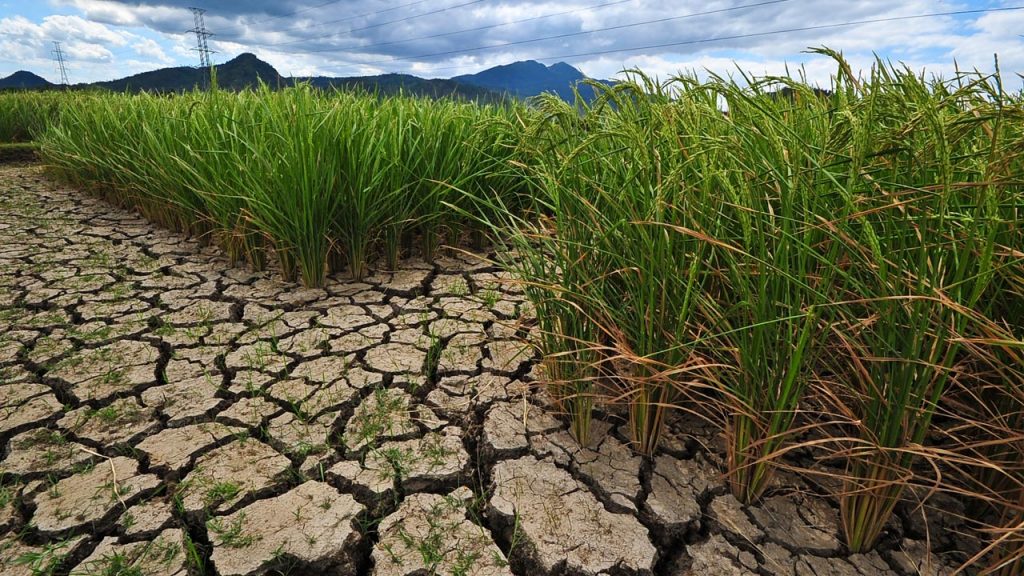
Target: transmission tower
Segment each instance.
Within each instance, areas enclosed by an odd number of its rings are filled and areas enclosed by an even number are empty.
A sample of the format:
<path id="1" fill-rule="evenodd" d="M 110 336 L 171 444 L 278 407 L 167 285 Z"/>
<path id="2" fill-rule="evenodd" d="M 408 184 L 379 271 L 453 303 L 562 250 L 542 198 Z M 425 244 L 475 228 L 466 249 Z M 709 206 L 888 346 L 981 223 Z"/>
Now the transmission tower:
<path id="1" fill-rule="evenodd" d="M 61 43 L 57 41 L 53 41 L 54 47 L 53 54 L 59 69 L 61 80 L 61 85 L 65 87 L 69 85 L 69 81 L 66 68 L 64 54 L 61 47 Z"/>
<path id="2" fill-rule="evenodd" d="M 188 9 L 192 11 L 194 18 L 194 29 L 190 31 L 195 33 L 197 38 L 197 48 L 192 50 L 198 52 L 200 56 L 200 67 L 205 68 L 211 68 L 211 63 L 210 54 L 215 53 L 209 49 L 208 40 L 213 34 L 206 29 L 204 17 L 206 10 L 193 7 Z"/>

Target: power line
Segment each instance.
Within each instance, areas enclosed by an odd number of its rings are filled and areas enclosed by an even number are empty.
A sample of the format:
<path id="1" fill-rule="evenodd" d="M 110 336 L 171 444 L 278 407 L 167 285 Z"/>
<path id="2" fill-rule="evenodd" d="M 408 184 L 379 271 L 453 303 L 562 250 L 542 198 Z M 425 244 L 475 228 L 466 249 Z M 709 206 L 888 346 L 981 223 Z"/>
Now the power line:
<path id="1" fill-rule="evenodd" d="M 576 13 L 586 11 L 596 10 L 633 1 L 634 0 L 616 0 L 611 2 L 580 8 L 506 22 L 436 34 L 386 42 L 354 46 L 344 48 L 340 47 L 303 51 L 302 53 L 319 53 L 354 48 L 358 48 L 363 50 L 423 40 L 441 38 L 465 33 L 482 31 L 507 26 Z"/>
<path id="2" fill-rule="evenodd" d="M 70 84 L 66 70 L 64 53 L 61 47 L 61 42 L 55 41 L 53 43 L 54 47 L 53 54 L 59 69 L 61 79 L 60 84 L 65 87 Z"/>
<path id="3" fill-rule="evenodd" d="M 318 9 L 329 5 L 338 3 L 345 0 L 328 0 L 328 1 L 308 7 L 296 10 L 285 14 L 273 16 L 245 24 L 240 24 L 226 27 L 227 30 L 231 30 L 240 29 L 262 23 L 298 15 L 309 11 Z M 428 1 L 429 0 L 419 0 L 417 3 Z M 222 28 L 221 32 L 223 36 L 224 31 Z"/>
<path id="4" fill-rule="evenodd" d="M 336 32 L 287 42 L 268 44 L 254 44 L 261 46 L 269 47 L 289 45 L 317 39 L 327 38 L 341 34 L 350 34 L 354 32 L 363 31 L 378 28 L 392 24 L 404 22 L 415 19 L 445 12 L 451 10 L 481 3 L 488 0 L 471 0 L 471 1 L 423 13 L 385 22 L 375 24 L 359 28 L 352 29 L 342 32 Z"/>
<path id="5" fill-rule="evenodd" d="M 984 13 L 1017 11 L 1024 10 L 1024 6 L 1007 7 L 953 11 L 870 19 L 829 24 L 800 27 L 769 31 L 700 39 L 632 47 L 592 51 L 568 54 L 541 56 L 534 57 L 535 60 L 558 60 L 603 55 L 624 52 L 628 52 L 702 44 L 731 40 L 745 39 L 799 32 L 820 30 L 867 24 L 881 23 L 948 16 L 958 16 Z M 465 66 L 452 66 L 431 69 L 431 71 L 461 69 Z M 373 63 L 360 63 L 366 65 Z M 404 58 L 394 60 L 404 60 Z"/>
<path id="6" fill-rule="evenodd" d="M 544 60 L 573 58 L 608 54 L 620 52 L 629 52 L 660 48 L 664 48 L 731 40 L 743 39 L 799 32 L 810 31 L 860 25 L 948 16 L 958 16 L 984 13 L 1017 11 L 1024 10 L 1024 6 L 952 11 L 916 15 L 898 16 L 830 24 L 809 26 L 764 32 L 744 34 L 696 40 L 667 43 L 620 49 L 606 50 L 542 57 L 537 59 Z"/>
<path id="7" fill-rule="evenodd" d="M 275 30 L 270 32 L 289 32 L 339 23 L 374 16 L 429 2 L 432 0 L 417 0 L 412 2 L 389 8 L 346 17 L 344 18 L 319 22 L 312 25 L 308 25 L 297 27 L 286 28 L 281 30 Z M 271 19 L 259 21 L 248 24 L 232 26 L 228 29 L 242 29 Z M 332 0 L 316 7 L 315 8 L 338 2 L 339 0 Z"/>
<path id="8" fill-rule="evenodd" d="M 646 45 L 581 52 L 575 53 L 532 57 L 537 60 L 567 59 L 610 54 L 720 42 L 861 25 L 951 16 L 959 16 L 1024 10 L 1024 5 L 1009 7 L 973 9 L 847 21 L 837 23 L 797 27 L 775 30 Z M 370 65 L 462 54 L 517 45 L 621 29 L 756 7 L 785 2 L 789 0 L 771 0 L 753 4 L 659 19 L 598 29 L 516 41 L 501 44 L 412 56 L 396 57 L 385 60 L 356 63 L 362 65 Z M 357 47 L 310 50 L 279 50 L 291 54 L 307 54 L 329 52 L 342 52 Z M 485 0 L 475 1 L 400 19 L 394 22 L 409 20 L 471 4 L 475 4 Z M 469 29 L 386 43 L 379 45 L 393 44 L 428 38 L 447 36 L 475 30 Z M 279 44 L 269 44 L 249 43 L 255 46 L 274 46 L 297 43 L 325 37 L 321 36 Z M 431 68 L 432 71 L 463 69 L 465 65 Z M 528 18 L 524 21 L 534 20 L 584 9 Z M 479 28 L 486 29 L 511 24 L 502 23 Z M 383 26 L 393 22 L 386 22 L 368 28 Z M 621 2 L 609 2 L 598 6 L 615 4 Z M 326 36 L 341 34 L 335 33 Z"/>
<path id="9" fill-rule="evenodd" d="M 407 60 L 416 60 L 441 56 L 460 54 L 506 47 L 591 34 L 661 23 L 697 17 L 723 13 L 784 3 L 791 0 L 767 0 L 750 4 L 657 19 L 590 30 L 555 35 L 491 45 L 479 46 L 471 48 L 411 56 L 395 57 L 385 60 L 360 63 L 364 65 L 372 65 Z"/>

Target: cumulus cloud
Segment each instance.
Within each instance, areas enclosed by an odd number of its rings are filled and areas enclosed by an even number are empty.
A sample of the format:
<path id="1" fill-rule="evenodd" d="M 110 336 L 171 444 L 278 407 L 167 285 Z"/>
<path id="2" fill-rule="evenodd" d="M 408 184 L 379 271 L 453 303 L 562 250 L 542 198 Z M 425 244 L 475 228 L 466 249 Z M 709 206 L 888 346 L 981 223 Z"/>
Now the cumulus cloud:
<path id="1" fill-rule="evenodd" d="M 105 25 L 79 16 L 53 15 L 44 17 L 39 24 L 20 16 L 0 18 L 0 51 L 25 68 L 47 71 L 52 67 L 53 41 L 62 42 L 62 49 L 73 70 L 76 64 L 103 63 L 108 65 L 116 59 L 111 49 L 128 45 L 135 36 L 130 33 L 113 29 Z"/>
<path id="2" fill-rule="evenodd" d="M 81 61 L 95 63 L 111 63 L 114 59 L 113 53 L 108 49 L 101 45 L 87 42 L 74 40 L 67 43 L 63 48 L 70 57 L 77 61 Z"/>
<path id="3" fill-rule="evenodd" d="M 842 51 L 859 66 L 870 66 L 875 54 L 949 75 L 955 59 L 961 67 L 992 69 L 992 54 L 997 51 L 1006 72 L 1024 71 L 1024 11 L 905 19 L 919 14 L 1011 6 L 1007 0 L 814 0 L 484 0 L 246 0 L 204 0 L 205 18 L 220 62 L 243 51 L 252 51 L 287 74 L 349 75 L 400 72 L 446 77 L 523 59 L 566 60 L 595 77 L 611 77 L 622 69 L 636 66 L 664 76 L 684 70 L 729 72 L 739 65 L 757 73 L 775 74 L 804 66 L 810 79 L 826 83 L 835 66 L 827 59 L 803 54 L 809 46 L 828 46 Z M 79 21 L 53 20 L 49 32 L 78 30 L 80 40 L 110 47 L 128 44 L 144 61 L 190 63 L 196 59 L 187 31 L 192 25 L 191 0 L 50 0 L 80 13 Z M 118 33 L 115 27 L 144 27 L 167 38 L 169 49 Z M 14 18 L 0 21 L 26 38 L 42 32 L 30 21 Z"/>
<path id="4" fill-rule="evenodd" d="M 147 27 L 163 33 L 182 33 L 192 25 L 191 16 L 186 6 L 176 6 L 159 2 L 121 2 L 113 0 L 51 0 L 58 6 L 75 8 L 87 19 L 103 24 L 115 26 L 124 26 Z"/>
<path id="5" fill-rule="evenodd" d="M 139 55 L 150 59 L 161 64 L 166 65 L 175 61 L 167 55 L 162 47 L 154 40 L 148 38 L 144 38 L 132 45 L 133 50 Z"/>

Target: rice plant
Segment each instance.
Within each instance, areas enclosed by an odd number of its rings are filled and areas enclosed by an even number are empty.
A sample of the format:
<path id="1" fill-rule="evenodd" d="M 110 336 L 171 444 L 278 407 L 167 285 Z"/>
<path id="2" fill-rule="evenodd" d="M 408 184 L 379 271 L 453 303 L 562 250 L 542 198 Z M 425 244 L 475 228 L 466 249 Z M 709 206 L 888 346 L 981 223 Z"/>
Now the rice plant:
<path id="1" fill-rule="evenodd" d="M 847 183 L 851 205 L 842 228 L 847 241 L 841 259 L 849 261 L 851 273 L 844 275 L 842 289 L 852 303 L 841 309 L 841 327 L 835 329 L 843 364 L 835 367 L 844 387 L 831 397 L 841 400 L 837 410 L 848 415 L 853 426 L 853 444 L 846 453 L 848 481 L 840 500 L 843 524 L 849 548 L 857 553 L 872 547 L 909 481 L 914 478 L 913 466 L 931 431 L 932 419 L 943 398 L 961 350 L 959 340 L 971 330 L 973 311 L 992 278 L 996 240 L 1003 225 L 998 207 L 1011 188 L 1000 163 L 990 163 L 991 153 L 1001 149 L 1000 133 L 984 129 L 997 120 L 1000 112 L 985 101 L 976 84 L 959 87 L 937 81 L 929 83 L 905 69 L 891 68 L 879 61 L 867 81 L 849 89 L 858 91 L 850 155 L 854 162 Z"/>
<path id="2" fill-rule="evenodd" d="M 685 155 L 678 152 L 677 134 L 669 128 L 683 115 L 668 108 L 668 95 L 652 82 L 625 84 L 605 90 L 596 104 L 578 109 L 550 97 L 538 103 L 545 121 L 536 134 L 536 182 L 540 190 L 536 207 L 543 215 L 540 225 L 531 225 L 517 247 L 527 264 L 518 269 L 533 289 L 530 293 L 542 324 L 541 344 L 556 398 L 567 405 L 577 437 L 586 438 L 591 406 L 596 398 L 627 405 L 629 424 L 637 451 L 650 455 L 656 449 L 668 412 L 691 383 L 700 381 L 699 372 L 705 364 L 691 344 L 698 340 L 702 324 L 696 319 L 709 285 L 709 270 L 703 263 L 711 245 L 696 231 L 705 228 L 701 218 L 715 209 L 713 201 L 699 209 L 710 186 L 686 180 Z M 691 212 L 682 207 L 699 207 Z"/>
<path id="3" fill-rule="evenodd" d="M 733 493 L 742 503 L 757 500 L 772 477 L 773 464 L 791 432 L 824 339 L 817 309 L 832 302 L 838 243 L 822 218 L 840 201 L 827 171 L 836 160 L 826 141 L 831 133 L 830 101 L 803 84 L 772 77 L 755 83 L 752 78 L 746 91 L 718 80 L 729 109 L 729 137 L 721 155 L 735 177 L 721 177 L 723 238 L 731 248 L 719 251 L 725 287 L 717 302 L 715 341 L 724 366 L 717 380 L 731 415 L 726 425 L 729 442 L 728 474 Z M 765 91 L 785 86 L 793 96 L 786 98 Z"/>
<path id="4" fill-rule="evenodd" d="M 525 293 L 533 306 L 539 329 L 534 343 L 543 356 L 545 388 L 560 410 L 569 417 L 571 433 L 582 444 L 588 444 L 593 408 L 600 401 L 597 383 L 600 348 L 598 344 L 598 320 L 590 315 L 602 305 L 585 284 L 592 276 L 590 247 L 578 241 L 567 241 L 567 227 L 577 222 L 563 202 L 578 201 L 578 196 L 550 194 L 551 188 L 540 183 L 544 176 L 536 176 L 537 194 L 530 200 L 530 209 L 521 214 L 508 204 L 508 198 L 475 190 L 462 191 L 463 205 L 471 205 L 479 223 L 493 232 L 505 258 L 501 263 L 520 280 Z M 522 141 L 530 151 L 525 154 L 539 161 L 549 150 L 542 142 L 551 132 L 551 125 L 530 126 L 529 135 Z M 547 103 L 556 118 L 563 104 L 552 100 Z M 463 214 L 471 211 L 463 207 Z"/>
<path id="5" fill-rule="evenodd" d="M 0 143 L 28 142 L 38 137 L 53 120 L 59 111 L 62 104 L 68 98 L 66 93 L 49 93 L 26 91 L 12 91 L 0 94 Z"/>

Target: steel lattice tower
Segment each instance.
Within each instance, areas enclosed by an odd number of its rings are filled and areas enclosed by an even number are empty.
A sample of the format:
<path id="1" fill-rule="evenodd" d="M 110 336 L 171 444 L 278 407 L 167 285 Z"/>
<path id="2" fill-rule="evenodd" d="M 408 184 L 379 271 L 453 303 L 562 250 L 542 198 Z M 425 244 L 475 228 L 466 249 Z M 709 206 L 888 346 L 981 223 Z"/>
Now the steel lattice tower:
<path id="1" fill-rule="evenodd" d="M 61 85 L 65 86 L 69 86 L 69 81 L 66 68 L 64 54 L 61 47 L 61 43 L 57 41 L 53 41 L 54 47 L 53 54 L 59 69 L 61 80 Z"/>
<path id="2" fill-rule="evenodd" d="M 197 38 L 197 48 L 192 49 L 200 54 L 200 67 L 205 68 L 209 68 L 212 66 L 210 56 L 215 51 L 210 50 L 208 44 L 208 38 L 214 35 L 206 29 L 204 17 L 206 10 L 193 7 L 188 9 L 192 11 L 194 18 L 194 27 L 191 31 L 195 33 Z"/>

